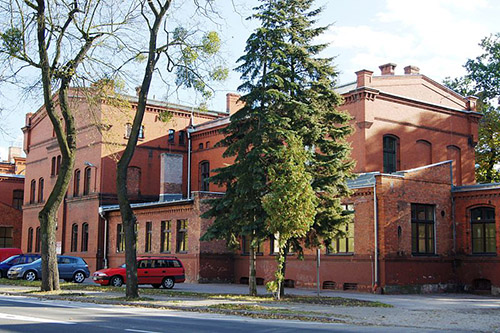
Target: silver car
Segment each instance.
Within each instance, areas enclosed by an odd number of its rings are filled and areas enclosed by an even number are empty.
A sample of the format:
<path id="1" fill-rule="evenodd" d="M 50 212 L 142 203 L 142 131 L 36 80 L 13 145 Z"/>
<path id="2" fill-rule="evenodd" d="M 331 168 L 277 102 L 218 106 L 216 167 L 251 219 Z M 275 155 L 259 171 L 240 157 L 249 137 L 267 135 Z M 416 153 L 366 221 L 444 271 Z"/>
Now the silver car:
<path id="1" fill-rule="evenodd" d="M 90 272 L 87 264 L 84 259 L 78 257 L 68 256 L 62 256 L 58 256 L 58 263 L 59 277 L 68 282 L 73 281 L 77 283 L 82 283 L 86 278 L 90 276 Z M 41 258 L 28 264 L 18 265 L 11 267 L 8 271 L 7 275 L 9 279 L 24 279 L 28 281 L 33 281 L 42 277 Z"/>

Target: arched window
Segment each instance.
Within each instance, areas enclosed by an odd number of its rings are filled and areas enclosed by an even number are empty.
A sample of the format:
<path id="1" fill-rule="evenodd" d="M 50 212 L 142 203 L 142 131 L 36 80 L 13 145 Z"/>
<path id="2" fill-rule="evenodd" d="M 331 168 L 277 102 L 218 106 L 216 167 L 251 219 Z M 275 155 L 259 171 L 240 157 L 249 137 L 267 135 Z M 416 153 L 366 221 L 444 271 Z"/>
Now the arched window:
<path id="1" fill-rule="evenodd" d="M 461 158 L 461 150 L 458 146 L 451 145 L 447 147 L 447 159 L 452 161 L 453 181 L 454 185 L 458 186 L 462 185 L 462 179 Z"/>
<path id="2" fill-rule="evenodd" d="M 91 169 L 90 167 L 86 167 L 84 171 L 84 188 L 83 193 L 84 195 L 88 195 L 90 193 L 91 181 Z"/>
<path id="3" fill-rule="evenodd" d="M 399 160 L 398 152 L 399 144 L 399 140 L 396 136 L 390 135 L 384 135 L 383 140 L 383 173 L 391 173 L 397 171 L 399 168 L 398 162 Z"/>
<path id="4" fill-rule="evenodd" d="M 38 190 L 38 202 L 43 202 L 44 200 L 44 179 L 42 178 L 39 179 Z"/>
<path id="5" fill-rule="evenodd" d="M 76 252 L 77 250 L 78 232 L 78 226 L 76 223 L 72 225 L 71 242 L 71 252 Z"/>
<path id="6" fill-rule="evenodd" d="M 81 171 L 78 169 L 76 169 L 74 173 L 74 178 L 73 195 L 74 197 L 78 197 L 80 194 L 80 185 Z"/>
<path id="7" fill-rule="evenodd" d="M 27 248 L 27 252 L 30 253 L 33 251 L 33 229 L 31 226 L 29 229 L 28 227 L 28 231 Z"/>
<path id="8" fill-rule="evenodd" d="M 81 247 L 81 251 L 83 252 L 87 252 L 88 250 L 88 242 L 89 234 L 88 227 L 89 229 L 88 223 L 83 223 L 82 228 L 82 234 Z"/>
<path id="9" fill-rule="evenodd" d="M 208 161 L 204 161 L 200 163 L 200 190 L 203 191 L 209 191 L 209 183 L 208 179 L 210 176 L 210 166 Z"/>
<path id="10" fill-rule="evenodd" d="M 35 237 L 35 252 L 40 252 L 41 246 L 40 229 L 40 227 L 38 227 L 36 228 Z"/>
<path id="11" fill-rule="evenodd" d="M 52 157 L 51 164 L 51 176 L 54 176 L 56 173 L 56 157 L 54 157 L 56 156 Z"/>
<path id="12" fill-rule="evenodd" d="M 496 253 L 496 243 L 495 220 L 495 212 L 494 208 L 486 207 L 479 207 L 477 208 L 471 209 L 471 223 L 472 245 L 472 253 Z"/>
<path id="13" fill-rule="evenodd" d="M 173 129 L 169 129 L 168 132 L 168 143 L 170 144 L 174 144 L 175 140 L 175 130 Z"/>
<path id="14" fill-rule="evenodd" d="M 30 190 L 30 203 L 35 203 L 36 187 L 36 181 L 34 180 L 31 181 Z"/>
<path id="15" fill-rule="evenodd" d="M 141 168 L 133 166 L 127 168 L 127 194 L 130 195 L 139 195 L 140 193 L 141 181 Z"/>
<path id="16" fill-rule="evenodd" d="M 61 155 L 58 155 L 57 158 L 56 171 L 56 175 L 58 175 L 60 170 L 61 160 Z"/>

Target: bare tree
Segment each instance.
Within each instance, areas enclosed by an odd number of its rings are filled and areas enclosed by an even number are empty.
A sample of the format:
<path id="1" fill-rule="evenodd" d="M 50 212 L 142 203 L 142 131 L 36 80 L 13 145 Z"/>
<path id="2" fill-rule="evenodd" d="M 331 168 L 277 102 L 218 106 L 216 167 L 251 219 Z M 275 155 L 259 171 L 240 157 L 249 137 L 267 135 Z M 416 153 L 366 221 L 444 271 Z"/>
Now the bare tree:
<path id="1" fill-rule="evenodd" d="M 44 109 L 52 124 L 62 158 L 60 169 L 55 185 L 39 214 L 41 229 L 42 277 L 42 291 L 60 290 L 57 264 L 56 241 L 56 220 L 57 212 L 65 195 L 71 178 L 74 165 L 76 146 L 76 130 L 74 114 L 70 104 L 68 93 L 72 82 L 79 76 L 78 67 L 89 59 L 89 54 L 95 50 L 97 40 L 113 35 L 117 26 L 127 21 L 128 14 L 124 15 L 115 2 L 103 0 L 87 1 L 67 0 L 54 1 L 46 0 L 6 0 L 0 2 L 1 11 L 1 34 L 0 57 L 10 70 L 10 74 L 4 77 L 5 82 L 19 82 L 20 72 L 31 67 L 39 71 L 36 82 L 32 87 L 41 87 L 43 92 Z M 117 19 L 117 15 L 121 15 L 121 19 Z"/>

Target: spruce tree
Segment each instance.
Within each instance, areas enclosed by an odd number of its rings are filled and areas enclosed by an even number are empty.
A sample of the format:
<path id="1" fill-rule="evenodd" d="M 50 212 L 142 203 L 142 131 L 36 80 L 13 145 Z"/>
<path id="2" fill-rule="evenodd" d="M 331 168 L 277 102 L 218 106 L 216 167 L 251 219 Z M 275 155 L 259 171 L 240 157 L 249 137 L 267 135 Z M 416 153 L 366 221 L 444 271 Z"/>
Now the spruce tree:
<path id="1" fill-rule="evenodd" d="M 279 243 L 284 251 L 291 242 L 300 255 L 303 244 L 309 247 L 318 246 L 324 241 L 328 243 L 335 237 L 338 224 L 348 220 L 340 205 L 340 199 L 349 193 L 346 182 L 353 164 L 348 161 L 349 147 L 344 138 L 351 132 L 348 115 L 336 110 L 342 99 L 334 90 L 336 73 L 333 67 L 331 58 L 322 58 L 318 55 L 328 45 L 314 44 L 313 39 L 323 33 L 328 27 L 315 27 L 316 19 L 322 9 L 311 9 L 313 0 L 261 0 L 261 5 L 255 8 L 256 13 L 250 18 L 260 20 L 261 26 L 248 38 L 245 53 L 239 60 L 241 64 L 237 69 L 241 74 L 242 84 L 238 89 L 245 94 L 240 98 L 246 105 L 231 117 L 231 122 L 223 131 L 227 136 L 219 143 L 227 148 L 223 157 L 235 157 L 235 164 L 217 170 L 211 181 L 227 188 L 225 196 L 211 201 L 212 208 L 203 216 L 216 218 L 202 239 L 223 238 L 235 245 L 238 236 L 250 236 L 254 248 L 262 240 L 274 234 L 277 218 L 269 215 L 281 211 L 267 206 L 264 210 L 263 199 L 281 191 L 274 186 L 283 182 L 272 173 L 287 168 L 279 165 L 291 161 L 283 161 L 283 156 L 294 156 L 283 152 L 286 147 L 291 148 L 299 142 L 304 152 L 303 166 L 294 165 L 303 169 L 311 191 L 304 187 L 302 200 L 294 209 L 307 209 L 314 200 L 314 213 L 304 232 L 296 233 L 281 229 Z M 253 247 L 250 252 L 250 294 L 255 293 L 251 283 L 255 281 L 255 256 Z M 283 207 L 293 207 L 294 196 L 285 195 L 281 198 Z M 306 193 L 315 193 L 316 198 L 312 199 Z M 279 204 L 278 200 L 269 200 L 275 204 Z M 293 222 L 287 227 L 296 228 Z M 284 263 L 281 274 L 284 278 Z M 303 184 L 303 179 L 296 184 Z"/>

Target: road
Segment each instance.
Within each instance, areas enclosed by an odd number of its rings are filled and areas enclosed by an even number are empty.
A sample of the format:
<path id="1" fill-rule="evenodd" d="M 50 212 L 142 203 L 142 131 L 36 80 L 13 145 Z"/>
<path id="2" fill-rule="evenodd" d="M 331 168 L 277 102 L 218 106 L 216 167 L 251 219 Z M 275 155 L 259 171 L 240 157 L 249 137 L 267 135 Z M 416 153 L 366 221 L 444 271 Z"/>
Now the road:
<path id="1" fill-rule="evenodd" d="M 279 320 L 265 320 L 223 315 L 128 307 L 61 301 L 35 299 L 21 296 L 0 296 L 0 332 L 69 332 L 74 333 L 127 332 L 145 333 L 168 332 L 239 332 L 331 332 L 421 332 L 421 329 L 411 329 L 399 327 L 375 326 L 362 326 Z"/>

